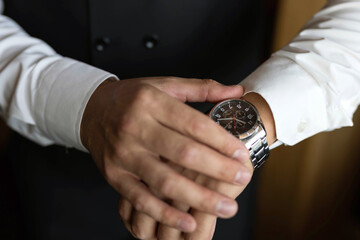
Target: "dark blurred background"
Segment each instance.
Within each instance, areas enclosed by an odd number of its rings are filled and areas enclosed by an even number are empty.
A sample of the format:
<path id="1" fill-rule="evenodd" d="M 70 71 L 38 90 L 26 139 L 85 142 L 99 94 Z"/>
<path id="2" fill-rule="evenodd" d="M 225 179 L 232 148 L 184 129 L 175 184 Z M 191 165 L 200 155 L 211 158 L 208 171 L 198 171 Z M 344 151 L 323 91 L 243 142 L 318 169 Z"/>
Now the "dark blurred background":
<path id="1" fill-rule="evenodd" d="M 272 151 L 269 161 L 264 165 L 260 171 L 256 217 L 255 235 L 257 240 L 270 239 L 348 239 L 360 239 L 360 151 L 359 139 L 360 135 L 360 112 L 358 111 L 354 118 L 355 127 L 338 130 L 328 133 L 321 133 L 293 147 L 280 147 Z M 277 15 L 274 30 L 273 51 L 278 50 L 293 38 L 309 18 L 325 4 L 326 0 L 279 0 L 276 11 Z M 7 222 L 14 222 L 17 214 L 13 214 L 10 209 L 16 209 L 16 204 L 9 196 L 14 193 L 11 173 L 7 169 L 7 160 L 1 155 L 11 134 L 3 122 L 0 123 L 0 203 L 2 205 L 0 215 L 0 239 L 3 239 L 1 234 L 3 229 L 9 227 Z M 22 234 L 14 230 L 14 236 Z"/>

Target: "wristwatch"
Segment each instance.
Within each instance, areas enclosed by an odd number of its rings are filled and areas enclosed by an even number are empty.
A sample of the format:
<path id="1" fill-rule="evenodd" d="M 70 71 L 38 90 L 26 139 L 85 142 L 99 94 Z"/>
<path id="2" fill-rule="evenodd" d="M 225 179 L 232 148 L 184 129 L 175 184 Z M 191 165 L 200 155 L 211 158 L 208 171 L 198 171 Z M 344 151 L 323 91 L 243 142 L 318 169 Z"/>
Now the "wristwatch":
<path id="1" fill-rule="evenodd" d="M 215 105 L 209 114 L 211 119 L 212 119 L 218 124 L 223 127 L 229 132 L 241 140 L 245 145 L 249 151 L 251 160 L 255 169 L 261 166 L 269 156 L 269 147 L 266 138 L 266 132 L 257 109 L 252 104 L 245 100 L 241 99 L 228 99 Z"/>

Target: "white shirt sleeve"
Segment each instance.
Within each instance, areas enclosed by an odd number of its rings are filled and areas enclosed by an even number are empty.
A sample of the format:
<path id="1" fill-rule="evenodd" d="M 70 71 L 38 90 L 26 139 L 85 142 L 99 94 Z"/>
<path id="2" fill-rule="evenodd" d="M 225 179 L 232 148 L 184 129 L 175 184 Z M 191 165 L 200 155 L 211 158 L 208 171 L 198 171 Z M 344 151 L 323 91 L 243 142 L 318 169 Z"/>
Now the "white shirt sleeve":
<path id="1" fill-rule="evenodd" d="M 97 86 L 107 79 L 115 76 L 107 72 L 77 61 L 59 55 L 44 42 L 28 35 L 15 22 L 4 15 L 0 15 L 0 115 L 4 117 L 10 127 L 25 136 L 42 145 L 57 144 L 73 147 L 86 151 L 80 140 L 80 128 L 81 120 L 86 103 Z M 4 2 L 0 1 L 0 11 Z"/>
<path id="2" fill-rule="evenodd" d="M 327 6 L 313 17 L 305 27 L 291 43 L 273 55 L 268 61 L 242 82 L 248 92 L 252 91 L 257 92 L 267 100 L 274 115 L 278 140 L 289 145 L 295 144 L 319 132 L 352 125 L 352 116 L 360 101 L 360 0 L 346 1 L 334 0 L 328 2 Z M 0 113 L 13 129 L 42 145 L 47 145 L 55 143 L 85 150 L 80 139 L 80 124 L 82 115 L 88 99 L 99 84 L 110 77 L 116 77 L 109 73 L 77 61 L 58 55 L 45 43 L 26 34 L 17 24 L 7 17 L 0 15 Z M 0 12 L 4 6 L 0 0 Z"/>
<path id="3" fill-rule="evenodd" d="M 293 145 L 319 132 L 328 131 L 345 126 L 353 126 L 352 117 L 360 102 L 360 0 L 329 0 L 327 5 L 310 20 L 294 40 L 281 50 L 273 54 L 271 58 L 263 64 L 253 73 L 242 82 L 247 92 L 257 92 L 267 101 L 273 113 L 276 127 L 276 133 L 279 141 L 288 145 Z"/>

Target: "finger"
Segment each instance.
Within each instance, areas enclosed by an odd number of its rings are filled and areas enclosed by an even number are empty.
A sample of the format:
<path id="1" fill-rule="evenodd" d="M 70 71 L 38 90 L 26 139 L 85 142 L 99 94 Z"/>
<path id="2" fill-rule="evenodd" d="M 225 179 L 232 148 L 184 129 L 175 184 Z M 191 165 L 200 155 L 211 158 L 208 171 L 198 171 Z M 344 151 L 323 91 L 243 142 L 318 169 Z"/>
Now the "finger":
<path id="1" fill-rule="evenodd" d="M 213 235 L 214 235 L 216 222 L 216 217 L 200 211 L 192 209 L 191 213 L 195 219 L 198 225 L 195 231 L 191 233 L 187 233 L 184 235 L 186 240 L 195 239 L 212 239 Z M 236 197 L 244 190 L 245 186 L 236 186 L 221 182 L 214 179 L 209 178 L 202 175 L 198 175 L 197 182 L 200 182 L 210 189 L 216 190 L 227 195 L 228 196 L 234 198 Z"/>
<path id="2" fill-rule="evenodd" d="M 133 208 L 131 204 L 128 200 L 123 197 L 121 197 L 119 201 L 118 208 L 119 214 L 125 226 L 127 225 L 131 226 L 130 225 L 131 216 Z M 128 230 L 130 230 L 129 228 Z"/>
<path id="3" fill-rule="evenodd" d="M 169 226 L 162 224 L 160 224 L 158 228 L 157 235 L 158 239 L 160 240 L 164 240 L 181 239 L 182 237 L 182 232 L 177 229 L 169 227 Z M 184 212 L 188 212 L 189 208 L 190 209 L 189 205 L 176 201 L 175 200 L 172 204 L 173 207 Z"/>
<path id="4" fill-rule="evenodd" d="M 130 166 L 132 167 L 131 171 L 146 183 L 152 189 L 158 190 L 160 194 L 172 200 L 177 200 L 197 209 L 225 218 L 231 217 L 237 212 L 237 204 L 233 199 L 205 188 L 179 174 L 164 163 L 159 161 L 156 157 L 151 155 L 151 153 L 138 153 L 134 161 L 138 164 Z M 174 224 L 167 224 L 174 227 Z"/>
<path id="5" fill-rule="evenodd" d="M 157 227 L 157 223 L 154 218 L 151 217 L 141 212 L 137 211 L 133 213 L 133 216 L 131 226 L 132 232 L 137 238 L 142 239 L 151 239 L 156 237 Z"/>
<path id="6" fill-rule="evenodd" d="M 201 184 L 203 185 L 207 188 L 218 192 L 223 194 L 233 199 L 235 199 L 246 187 L 246 185 L 238 186 L 230 184 L 223 182 L 219 182 L 218 180 L 206 177 L 206 178 L 206 183 Z M 206 176 L 199 176 L 201 177 L 205 177 Z"/>
<path id="7" fill-rule="evenodd" d="M 177 229 L 169 227 L 169 226 L 163 224 L 159 224 L 158 229 L 157 236 L 159 240 L 178 239 L 183 239 L 182 232 Z M 199 175 L 199 174 L 195 172 L 188 169 L 183 168 L 171 162 L 168 162 L 168 165 L 174 170 L 181 174 L 185 177 L 191 180 L 195 181 L 197 176 Z M 190 206 L 186 204 L 182 203 L 178 201 L 172 201 L 172 206 L 184 212 L 188 212 L 190 210 Z"/>
<path id="8" fill-rule="evenodd" d="M 118 170 L 116 175 L 118 180 L 111 182 L 111 185 L 133 205 L 136 211 L 142 212 L 148 215 L 153 218 L 157 221 L 161 223 L 165 224 L 178 229 L 185 232 L 191 232 L 196 228 L 196 224 L 194 220 L 190 214 L 182 212 L 172 207 L 152 194 L 147 187 L 131 174 L 122 170 Z"/>
<path id="9" fill-rule="evenodd" d="M 216 102 L 231 98 L 240 98 L 244 92 L 244 88 L 240 85 L 227 86 L 220 83 L 214 80 L 210 79 L 202 79 L 171 77 L 162 77 L 158 78 L 154 86 L 170 95 L 179 100 L 183 102 Z"/>
<path id="10" fill-rule="evenodd" d="M 198 225 L 194 232 L 190 233 L 184 233 L 184 239 L 189 240 L 194 239 L 211 240 L 214 234 L 216 222 L 216 216 L 212 215 L 199 211 L 195 209 L 191 209 L 190 212 L 195 219 Z M 222 193 L 231 197 L 236 193 L 238 193 L 238 189 L 242 187 L 236 186 L 221 182 L 210 178 L 203 175 L 198 175 L 196 181 L 209 188 L 210 189 L 216 190 Z M 229 185 L 233 188 L 228 188 Z"/>
<path id="11" fill-rule="evenodd" d="M 159 224 L 152 218 L 140 212 L 133 212 L 132 224 L 131 225 L 132 231 L 137 233 L 138 238 L 145 239 L 152 239 L 163 240 L 161 239 L 170 240 L 179 240 L 183 239 L 181 235 L 183 235 L 181 231 L 175 228 L 170 227 L 164 224 Z M 187 171 L 183 168 L 178 165 L 172 163 L 165 159 L 162 159 L 163 162 L 167 162 L 172 169 L 179 173 L 183 174 L 190 179 L 194 179 L 197 173 L 191 171 Z M 173 207 L 186 213 L 189 209 L 188 205 L 177 202 L 177 204 L 172 204 Z"/>
<path id="12" fill-rule="evenodd" d="M 199 239 L 206 240 L 211 240 L 213 236 L 215 231 L 216 221 L 216 217 L 199 211 L 194 210 L 192 213 L 198 224 L 198 226 L 194 232 L 190 233 L 185 233 L 184 238 L 185 236 L 185 240 Z"/>
<path id="13" fill-rule="evenodd" d="M 126 199 L 122 197 L 121 197 L 119 201 L 119 214 L 127 230 L 136 238 L 141 238 L 142 236 L 142 234 L 141 233 L 137 233 L 136 228 L 134 232 L 134 230 L 131 223 L 132 223 L 133 216 L 136 212 L 130 202 Z"/>
<path id="14" fill-rule="evenodd" d="M 160 93 L 153 96 L 156 100 L 151 107 L 152 116 L 156 121 L 170 129 L 171 129 L 200 143 L 214 149 L 223 154 L 229 157 L 231 157 L 243 162 L 250 161 L 248 151 L 243 143 L 237 138 L 230 134 L 222 127 L 217 124 L 207 116 L 188 106 L 174 99 Z M 167 104 L 161 104 L 165 102 Z"/>
<path id="15" fill-rule="evenodd" d="M 156 124 L 149 129 L 150 133 L 145 138 L 143 144 L 147 146 L 149 150 L 155 151 L 162 156 L 183 167 L 194 170 L 220 180 L 241 185 L 246 185 L 250 181 L 251 175 L 251 171 L 245 165 L 226 156 L 213 149 L 203 145 L 172 130 L 161 125 Z"/>

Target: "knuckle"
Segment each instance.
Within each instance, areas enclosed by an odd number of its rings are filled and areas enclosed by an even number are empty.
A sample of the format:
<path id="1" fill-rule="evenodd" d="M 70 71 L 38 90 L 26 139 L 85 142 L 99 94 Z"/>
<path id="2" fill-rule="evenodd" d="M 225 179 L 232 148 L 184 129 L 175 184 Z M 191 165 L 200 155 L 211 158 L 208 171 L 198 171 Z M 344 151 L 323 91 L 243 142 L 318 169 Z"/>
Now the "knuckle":
<path id="1" fill-rule="evenodd" d="M 133 201 L 133 205 L 136 210 L 140 212 L 144 212 L 147 200 L 147 197 L 141 194 L 137 194 L 136 196 L 135 194 Z"/>
<path id="2" fill-rule="evenodd" d="M 204 79 L 203 78 L 201 87 L 202 91 L 200 93 L 201 95 L 199 96 L 203 99 L 206 99 L 209 93 L 210 87 L 215 84 L 219 84 L 217 82 L 211 79 Z"/>
<path id="3" fill-rule="evenodd" d="M 115 153 L 114 151 L 115 156 L 114 157 L 120 160 L 121 161 L 122 161 L 129 158 L 130 154 L 129 150 L 124 147 L 120 146 L 117 146 L 115 149 Z"/>
<path id="4" fill-rule="evenodd" d="M 171 226 L 174 226 L 174 223 L 170 220 L 174 217 L 174 213 L 172 209 L 170 208 L 172 207 L 166 207 L 162 210 L 160 218 L 160 222 Z"/>
<path id="5" fill-rule="evenodd" d="M 127 168 L 132 165 L 130 165 L 132 157 L 132 154 L 129 149 L 127 149 L 124 147 L 120 145 L 115 147 L 114 148 L 111 155 L 107 161 L 104 161 L 104 169 L 105 175 L 111 178 L 114 178 L 118 176 L 119 172 L 118 173 L 119 168 Z"/>
<path id="6" fill-rule="evenodd" d="M 216 206 L 216 202 L 218 201 L 218 195 L 213 192 L 209 190 L 203 189 L 201 192 L 201 200 L 199 204 L 200 204 L 200 208 L 206 211 L 214 211 L 215 207 L 212 206 Z"/>
<path id="7" fill-rule="evenodd" d="M 202 79 L 203 83 L 205 86 L 214 84 L 218 84 L 218 82 L 212 79 Z"/>
<path id="8" fill-rule="evenodd" d="M 202 136 L 207 130 L 208 128 L 207 124 L 203 119 L 195 118 L 190 122 L 189 127 L 189 134 L 196 137 Z"/>
<path id="9" fill-rule="evenodd" d="M 134 102 L 138 104 L 139 103 L 145 106 L 151 103 L 152 102 L 153 94 L 153 87 L 152 87 L 148 85 L 141 85 L 135 92 L 133 96 L 134 100 Z"/>
<path id="10" fill-rule="evenodd" d="M 186 144 L 180 148 L 178 153 L 179 159 L 178 161 L 184 165 L 184 166 L 188 166 L 192 164 L 197 154 L 197 150 L 193 145 L 189 144 Z"/>
<path id="11" fill-rule="evenodd" d="M 175 185 L 174 182 L 173 178 L 169 176 L 165 176 L 160 183 L 160 185 L 159 189 L 161 193 L 165 196 L 169 197 L 171 195 L 174 185 Z"/>

